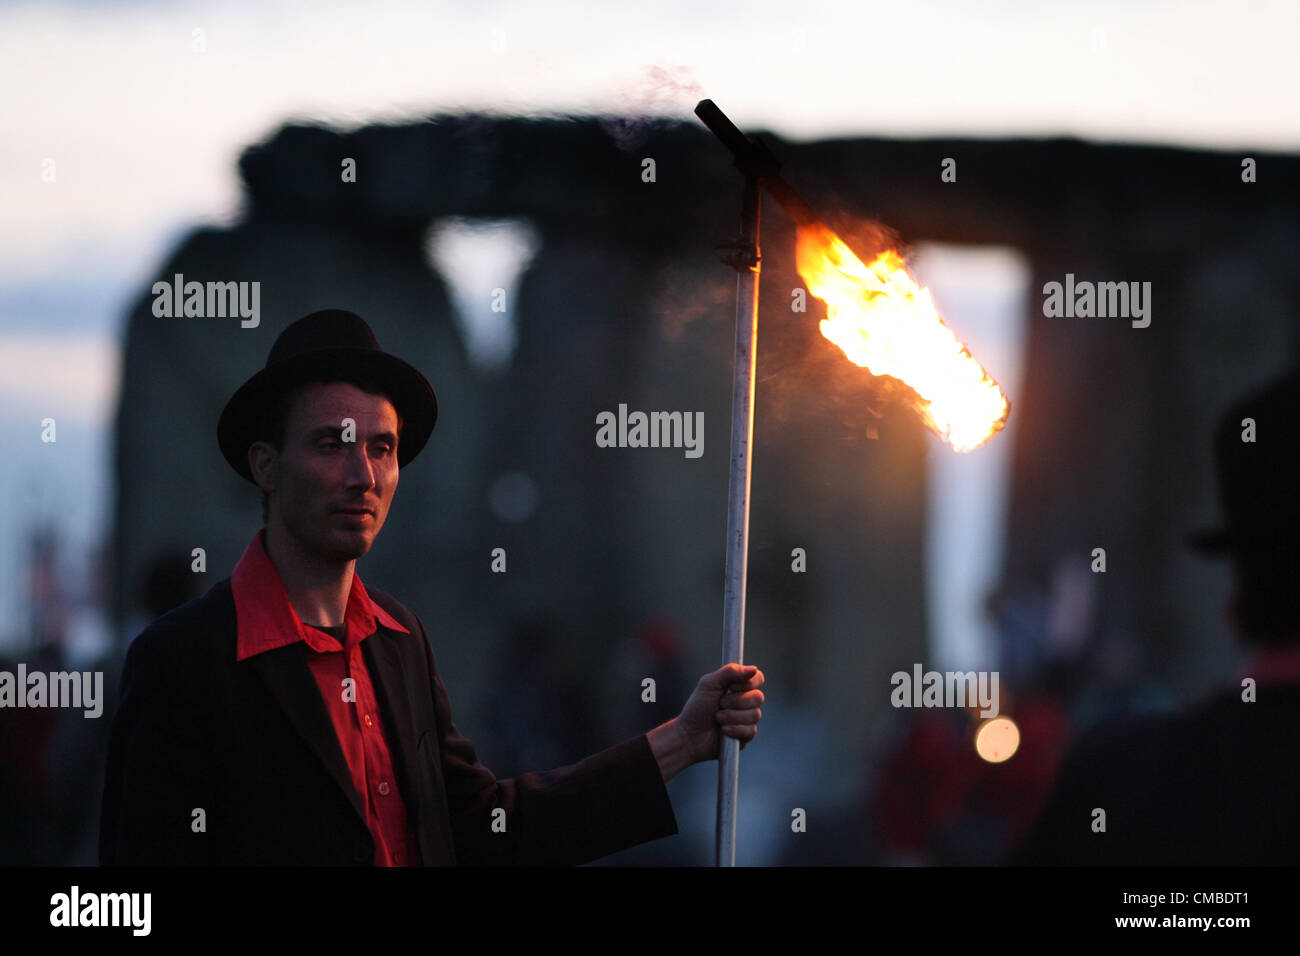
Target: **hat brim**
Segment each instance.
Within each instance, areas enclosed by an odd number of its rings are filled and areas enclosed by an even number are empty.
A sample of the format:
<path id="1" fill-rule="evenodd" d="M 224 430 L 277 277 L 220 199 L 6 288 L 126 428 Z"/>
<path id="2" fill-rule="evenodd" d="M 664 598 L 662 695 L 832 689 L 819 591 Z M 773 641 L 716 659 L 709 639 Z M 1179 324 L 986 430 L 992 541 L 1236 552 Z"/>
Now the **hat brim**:
<path id="1" fill-rule="evenodd" d="M 427 442 L 436 422 L 438 411 L 436 393 L 426 377 L 410 364 L 388 353 L 372 350 L 347 348 L 317 350 L 299 355 L 259 371 L 238 389 L 222 411 L 218 424 L 218 442 L 223 455 L 232 468 L 246 480 L 255 484 L 248 462 L 248 448 L 254 442 L 265 438 L 271 425 L 269 418 L 276 399 L 286 390 L 314 380 L 329 380 L 335 376 L 361 376 L 376 383 L 393 404 L 402 419 L 402 430 L 398 445 L 398 465 L 403 468 L 419 453 Z"/>

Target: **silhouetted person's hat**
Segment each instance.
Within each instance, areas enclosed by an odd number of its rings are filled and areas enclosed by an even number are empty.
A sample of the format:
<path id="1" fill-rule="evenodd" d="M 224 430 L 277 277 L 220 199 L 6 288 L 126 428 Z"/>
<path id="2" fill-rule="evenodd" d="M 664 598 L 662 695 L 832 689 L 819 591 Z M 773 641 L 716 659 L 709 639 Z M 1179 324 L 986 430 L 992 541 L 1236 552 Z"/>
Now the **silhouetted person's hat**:
<path id="1" fill-rule="evenodd" d="M 1285 547 L 1294 551 L 1300 542 L 1300 369 L 1270 384 L 1230 408 L 1216 429 L 1214 452 L 1219 495 L 1225 525 L 1219 529 L 1204 531 L 1192 536 L 1191 545 L 1206 553 L 1272 551 Z M 1253 441 L 1244 440 L 1249 423 L 1242 424 L 1247 419 L 1253 420 Z"/>
<path id="2" fill-rule="evenodd" d="M 285 391 L 303 383 L 336 375 L 359 375 L 379 386 L 395 407 L 403 422 L 398 448 L 398 467 L 405 466 L 425 445 L 435 425 L 438 409 L 435 392 L 426 377 L 410 364 L 382 350 L 370 326 L 359 316 L 346 310 L 323 310 L 307 315 L 288 326 L 275 340 L 264 368 L 255 374 L 236 391 L 222 412 L 218 425 L 218 440 L 225 459 L 244 479 L 253 482 L 246 455 L 250 443 L 267 438 L 270 412 L 277 398 Z"/>

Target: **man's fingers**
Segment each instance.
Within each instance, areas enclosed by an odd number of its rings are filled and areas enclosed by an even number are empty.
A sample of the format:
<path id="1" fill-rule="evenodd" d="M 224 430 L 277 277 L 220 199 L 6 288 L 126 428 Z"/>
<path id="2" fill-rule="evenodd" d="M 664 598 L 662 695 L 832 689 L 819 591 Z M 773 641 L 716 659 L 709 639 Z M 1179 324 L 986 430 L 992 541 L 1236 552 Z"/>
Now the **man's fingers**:
<path id="1" fill-rule="evenodd" d="M 730 724 L 720 727 L 721 734 L 739 740 L 739 746 L 741 750 L 756 737 L 758 730 L 756 723 L 759 711 L 747 712 L 755 715 L 755 723 L 751 725 L 742 725 Z"/>
<path id="2" fill-rule="evenodd" d="M 758 727 L 754 726 L 740 727 L 722 728 L 722 733 L 727 736 L 740 740 L 742 748 L 748 742 L 754 739 L 758 732 Z"/>
<path id="3" fill-rule="evenodd" d="M 742 692 L 755 689 L 763 685 L 765 679 L 763 674 L 760 669 L 753 677 L 748 680 L 737 682 L 727 685 L 726 690 L 734 692 Z"/>
<path id="4" fill-rule="evenodd" d="M 719 710 L 728 709 L 750 709 L 760 706 L 766 699 L 761 691 L 756 689 L 741 693 L 728 693 L 719 699 Z"/>
<path id="5" fill-rule="evenodd" d="M 702 677 L 699 684 L 706 689 L 722 690 L 727 689 L 746 690 L 760 687 L 764 681 L 762 673 L 756 666 L 729 663 L 718 670 Z"/>
<path id="6" fill-rule="evenodd" d="M 700 681 L 701 686 L 711 689 L 723 689 L 729 685 L 746 681 L 757 673 L 757 668 L 753 665 L 745 665 L 730 663 L 715 671 L 703 676 Z"/>
<path id="7" fill-rule="evenodd" d="M 755 666 L 730 663 L 700 679 L 699 686 L 702 690 L 720 692 L 714 718 L 721 734 L 738 740 L 742 749 L 755 738 L 762 715 L 761 706 L 766 698 L 758 688 L 766 682 L 762 671 Z"/>

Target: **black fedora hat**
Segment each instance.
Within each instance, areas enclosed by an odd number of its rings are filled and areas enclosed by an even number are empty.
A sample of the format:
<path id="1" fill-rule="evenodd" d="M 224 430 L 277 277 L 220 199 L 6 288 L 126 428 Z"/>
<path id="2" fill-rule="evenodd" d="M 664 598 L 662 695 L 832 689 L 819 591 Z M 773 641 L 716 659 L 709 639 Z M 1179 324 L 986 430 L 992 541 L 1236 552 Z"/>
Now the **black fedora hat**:
<path id="1" fill-rule="evenodd" d="M 245 480 L 254 481 L 246 458 L 251 443 L 266 438 L 271 424 L 269 416 L 277 398 L 286 390 L 312 380 L 330 380 L 331 376 L 360 376 L 379 385 L 404 421 L 398 447 L 398 467 L 405 466 L 424 447 L 435 425 L 438 409 L 435 392 L 426 377 L 410 364 L 382 350 L 371 328 L 360 316 L 345 310 L 330 309 L 314 312 L 290 324 L 275 340 L 264 368 L 251 377 L 232 396 L 220 416 L 217 432 L 219 445 L 226 460 Z"/>
<path id="2" fill-rule="evenodd" d="M 1219 497 L 1225 521 L 1223 527 L 1199 532 L 1190 537 L 1191 546 L 1205 553 L 1217 554 L 1300 549 L 1300 370 L 1295 370 L 1272 382 L 1231 407 L 1219 422 L 1214 439 L 1215 466 Z"/>

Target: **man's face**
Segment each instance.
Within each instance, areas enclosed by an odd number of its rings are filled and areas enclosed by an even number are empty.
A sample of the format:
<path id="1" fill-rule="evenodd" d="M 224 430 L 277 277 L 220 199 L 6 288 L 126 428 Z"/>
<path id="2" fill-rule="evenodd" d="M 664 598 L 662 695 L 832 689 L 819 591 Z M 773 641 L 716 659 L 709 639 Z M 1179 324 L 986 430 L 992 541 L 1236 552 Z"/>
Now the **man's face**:
<path id="1" fill-rule="evenodd" d="M 400 476 L 397 457 L 398 422 L 395 408 L 386 397 L 367 393 L 350 384 L 339 382 L 304 386 L 295 393 L 286 417 L 283 446 L 275 468 L 271 521 L 278 509 L 280 521 L 301 549 L 327 559 L 352 560 L 367 554 L 384 523 Z M 353 441 L 343 441 L 344 418 L 355 421 Z"/>

